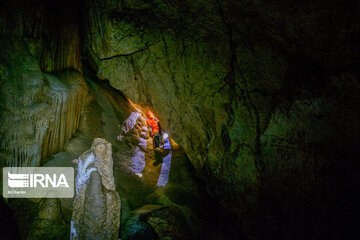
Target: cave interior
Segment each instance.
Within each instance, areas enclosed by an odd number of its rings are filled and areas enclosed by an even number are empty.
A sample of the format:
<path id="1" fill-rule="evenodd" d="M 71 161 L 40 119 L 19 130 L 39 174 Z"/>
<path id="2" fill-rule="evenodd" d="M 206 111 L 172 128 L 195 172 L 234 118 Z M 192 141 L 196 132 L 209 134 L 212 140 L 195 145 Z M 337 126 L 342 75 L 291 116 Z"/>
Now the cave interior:
<path id="1" fill-rule="evenodd" d="M 76 187 L 75 198 L 0 198 L 0 239 L 8 240 L 27 239 L 134 239 L 247 239 L 251 240 L 284 239 L 357 239 L 359 235 L 360 167 L 360 2 L 353 0 L 302 0 L 183 0 L 1 0 L 0 5 L 0 167 L 73 167 L 79 180 L 84 180 L 85 188 Z M 149 135 L 146 112 L 150 110 L 154 113 L 167 137 L 163 137 L 163 149 L 157 152 Z M 95 173 L 82 174 L 80 170 L 95 155 Z M 104 155 L 98 154 L 97 143 L 105 145 L 108 152 Z M 1 170 L 1 191 L 6 177 Z"/>

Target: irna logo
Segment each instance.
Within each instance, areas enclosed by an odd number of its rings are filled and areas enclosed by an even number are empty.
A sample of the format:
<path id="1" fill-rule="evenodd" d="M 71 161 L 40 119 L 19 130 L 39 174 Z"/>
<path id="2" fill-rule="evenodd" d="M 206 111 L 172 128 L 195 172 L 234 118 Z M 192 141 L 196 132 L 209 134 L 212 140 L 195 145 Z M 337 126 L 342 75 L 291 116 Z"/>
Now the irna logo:
<path id="1" fill-rule="evenodd" d="M 74 195 L 74 169 L 71 167 L 5 167 L 3 170 L 3 196 L 6 198 L 72 198 Z"/>
<path id="2" fill-rule="evenodd" d="M 24 188 L 31 187 L 29 188 L 38 187 L 56 187 L 54 188 L 63 187 L 69 187 L 69 185 L 66 179 L 65 174 L 60 174 L 59 176 L 56 174 L 52 174 L 52 176 L 49 174 L 14 174 L 8 173 L 8 186 L 12 188 Z"/>

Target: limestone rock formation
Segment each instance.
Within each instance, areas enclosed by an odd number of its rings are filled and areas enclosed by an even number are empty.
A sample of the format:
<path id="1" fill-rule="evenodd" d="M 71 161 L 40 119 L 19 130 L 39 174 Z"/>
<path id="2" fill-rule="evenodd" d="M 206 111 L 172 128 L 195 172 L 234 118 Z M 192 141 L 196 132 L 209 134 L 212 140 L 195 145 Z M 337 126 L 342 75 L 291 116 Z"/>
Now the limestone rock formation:
<path id="1" fill-rule="evenodd" d="M 231 211 L 248 220 L 256 215 L 257 206 L 263 205 L 261 198 L 277 202 L 285 192 L 293 196 L 312 198 L 312 194 L 318 193 L 315 186 L 322 184 L 327 190 L 332 188 L 328 184 L 334 177 L 341 182 L 341 174 L 329 173 L 322 166 L 327 166 L 331 169 L 341 168 L 341 161 L 331 160 L 335 155 L 344 156 L 355 167 L 354 158 L 343 149 L 356 149 L 353 139 L 358 137 L 359 128 L 348 127 L 358 125 L 359 113 L 353 110 L 359 103 L 359 98 L 355 93 L 359 88 L 358 82 L 359 74 L 354 70 L 359 63 L 357 39 L 353 29 L 359 29 L 359 21 L 354 12 L 359 6 L 353 2 L 346 7 L 339 1 L 329 1 L 325 4 L 311 2 L 259 1 L 151 1 L 151 9 L 141 1 L 123 1 L 118 5 L 106 0 L 101 7 L 89 3 L 90 13 L 101 12 L 96 20 L 92 14 L 87 15 L 87 28 L 86 47 L 98 76 L 108 80 L 112 86 L 120 90 L 133 101 L 159 111 L 159 118 L 165 128 L 169 129 L 172 138 L 184 148 L 191 161 L 206 183 L 210 193 Z M 129 31 L 133 31 L 131 51 L 124 51 L 121 46 L 128 46 Z M 325 151 L 329 147 L 334 154 Z M 321 193 L 327 196 L 328 190 Z M 353 39 L 352 43 L 345 39 Z"/>
<path id="2" fill-rule="evenodd" d="M 359 189 L 360 84 L 359 57 L 360 28 L 359 1 L 351 0 L 294 1 L 282 0 L 198 0 L 186 1 L 164 0 L 43 0 L 1 0 L 0 6 L 0 166 L 39 166 L 47 161 L 64 165 L 71 164 L 71 158 L 86 150 L 94 138 L 106 138 L 113 146 L 116 187 L 128 206 L 123 223 L 135 221 L 138 210 L 151 203 L 160 207 L 179 206 L 190 226 L 196 225 L 191 214 L 204 209 L 202 221 L 210 229 L 221 229 L 214 239 L 240 239 L 239 231 L 246 235 L 245 239 L 318 239 L 343 238 L 344 233 L 357 228 Z M 170 161 L 157 161 L 146 138 L 140 136 L 145 131 L 137 118 L 134 127 L 122 141 L 116 141 L 121 125 L 135 110 L 127 103 L 127 98 L 140 105 L 155 110 L 163 126 L 180 147 L 172 151 L 171 170 L 163 164 Z M 84 171 L 79 186 L 92 184 L 84 194 L 106 189 L 101 172 Z M 127 170 L 132 167 L 130 159 L 141 159 L 141 164 L 132 166 L 136 173 L 143 172 L 142 179 Z M 156 187 L 160 175 L 169 177 L 166 187 Z M 205 208 L 203 199 L 199 194 L 220 204 Z M 153 226 L 147 223 L 139 224 L 144 234 Z M 104 207 L 104 197 L 92 199 Z M 209 219 L 221 219 L 215 225 L 207 225 Z M 26 224 L 21 229 L 22 235 L 27 236 Z M 211 198 L 199 189 L 206 189 Z M 222 235 L 229 230 L 230 237 Z M 187 167 L 189 157 L 192 165 Z M 155 221 L 164 225 L 166 221 Z M 196 182 L 193 177 L 202 179 Z"/>
<path id="3" fill-rule="evenodd" d="M 54 118 L 51 122 L 44 137 L 44 143 L 42 147 L 42 159 L 44 159 L 50 155 L 62 150 L 63 150 L 65 142 L 71 138 L 75 133 L 75 131 L 79 128 L 80 118 L 88 91 L 88 87 L 83 77 L 80 73 L 73 71 L 67 70 L 62 72 L 56 77 L 46 74 L 45 79 L 47 84 L 42 88 L 42 94 L 39 94 L 38 101 L 44 102 L 50 104 L 54 110 Z"/>
<path id="4" fill-rule="evenodd" d="M 38 166 L 45 161 L 48 156 L 62 150 L 65 142 L 71 138 L 79 126 L 80 117 L 87 94 L 88 87 L 81 74 L 73 70 L 66 70 L 56 75 L 42 72 L 36 60 L 30 53 L 24 41 L 14 40 L 13 42 L 2 38 L 1 43 L 2 54 L 0 58 L 1 79 L 2 85 L 0 92 L 3 99 L 0 106 L 1 110 L 1 126 L 0 130 L 2 137 L 0 145 L 2 160 L 1 166 Z"/>
<path id="5" fill-rule="evenodd" d="M 112 148 L 110 143 L 104 139 L 96 138 L 93 142 L 91 149 L 83 153 L 78 160 L 78 166 L 76 180 L 76 194 L 73 205 L 73 215 L 71 223 L 71 228 L 70 239 L 74 240 L 91 239 L 117 239 L 120 223 L 120 199 L 118 194 L 115 189 L 113 170 Z"/>

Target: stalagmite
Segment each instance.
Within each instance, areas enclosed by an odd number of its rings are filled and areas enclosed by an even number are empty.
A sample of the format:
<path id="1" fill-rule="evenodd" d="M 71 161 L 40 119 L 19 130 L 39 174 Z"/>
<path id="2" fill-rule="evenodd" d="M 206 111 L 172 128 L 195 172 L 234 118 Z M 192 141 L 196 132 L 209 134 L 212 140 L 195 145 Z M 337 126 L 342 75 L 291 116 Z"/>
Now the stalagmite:
<path id="1" fill-rule="evenodd" d="M 83 153 L 78 160 L 78 167 L 76 179 L 76 196 L 73 205 L 73 212 L 71 224 L 70 240 L 95 239 L 117 239 L 117 236 L 120 224 L 120 199 L 118 194 L 115 189 L 113 170 L 112 148 L 110 143 L 104 139 L 96 138 L 93 142 L 90 150 Z"/>

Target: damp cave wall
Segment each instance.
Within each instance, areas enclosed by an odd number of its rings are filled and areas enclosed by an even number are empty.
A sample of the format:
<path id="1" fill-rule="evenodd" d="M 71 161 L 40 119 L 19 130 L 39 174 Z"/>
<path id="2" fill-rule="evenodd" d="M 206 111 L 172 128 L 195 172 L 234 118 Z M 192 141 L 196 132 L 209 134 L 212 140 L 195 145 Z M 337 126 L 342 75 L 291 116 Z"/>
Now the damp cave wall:
<path id="1" fill-rule="evenodd" d="M 84 46 L 100 78 L 108 79 L 112 86 L 123 91 L 126 96 L 138 103 L 150 106 L 159 111 L 159 119 L 174 139 L 183 146 L 191 161 L 207 184 L 208 192 L 217 198 L 226 208 L 242 217 L 242 226 L 253 233 L 258 229 L 264 229 L 259 235 L 279 237 L 321 238 L 332 235 L 340 237 L 346 232 L 356 232 L 356 217 L 359 213 L 356 203 L 359 176 L 358 172 L 359 116 L 359 15 L 359 2 L 349 1 L 213 1 L 101 1 L 90 1 L 86 3 Z"/>
<path id="2" fill-rule="evenodd" d="M 32 105 L 9 100 L 13 95 L 6 93 L 21 86 L 32 101 L 38 101 L 25 84 L 31 82 L 23 75 L 15 76 L 22 71 L 31 71 L 32 87 L 41 92 L 41 79 L 49 78 L 44 72 L 50 75 L 68 68 L 82 72 L 82 57 L 91 63 L 99 78 L 109 80 L 111 86 L 121 91 L 133 101 L 156 110 L 164 127 L 184 149 L 206 185 L 208 192 L 230 211 L 241 217 L 243 229 L 256 236 L 256 227 L 264 228 L 263 235 L 283 235 L 319 238 L 332 234 L 339 236 L 344 232 L 353 232 L 356 228 L 356 218 L 360 212 L 355 203 L 360 197 L 356 190 L 359 186 L 359 89 L 359 4 L 355 1 L 201 1 L 130 1 L 30 1 L 18 0 L 14 1 L 2 1 L 0 22 L 2 43 L 1 85 L 3 102 L 2 107 L 19 117 L 11 108 Z M 19 136 L 9 136 L 16 142 L 4 143 L 4 136 L 11 133 L 2 130 L 2 153 L 6 155 L 8 150 L 4 146 L 17 146 Z M 18 122 L 34 136 L 35 125 L 41 122 L 34 117 L 32 123 Z M 28 145 L 36 143 L 43 154 L 49 149 L 30 137 Z M 2 126 L 9 114 L 2 110 Z M 17 52 L 30 52 L 29 60 Z M 9 68 L 14 68 L 14 78 L 9 77 Z M 43 95 L 42 102 L 50 102 Z M 20 120 L 29 120 L 29 115 Z M 37 159 L 41 159 L 37 150 Z"/>

